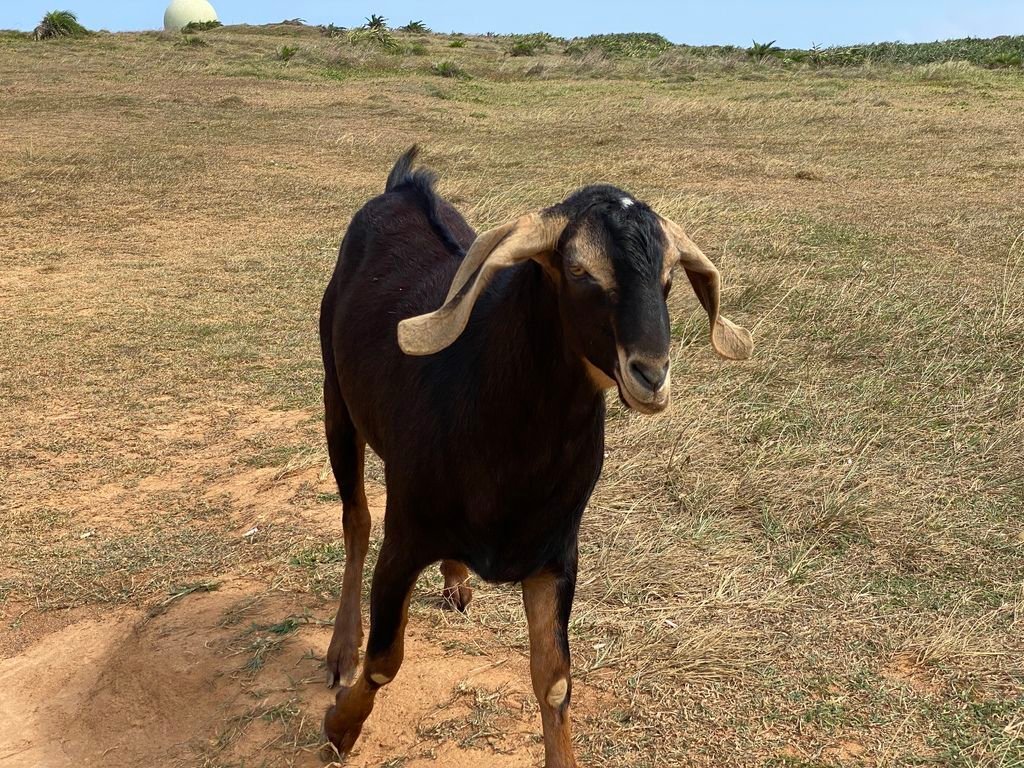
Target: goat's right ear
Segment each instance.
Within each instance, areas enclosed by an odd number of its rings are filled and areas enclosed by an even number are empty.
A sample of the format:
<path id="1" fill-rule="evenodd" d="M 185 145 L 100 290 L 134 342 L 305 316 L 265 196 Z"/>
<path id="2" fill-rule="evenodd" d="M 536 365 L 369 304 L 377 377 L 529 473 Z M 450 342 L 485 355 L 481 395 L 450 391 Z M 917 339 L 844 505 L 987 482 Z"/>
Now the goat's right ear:
<path id="1" fill-rule="evenodd" d="M 444 349 L 454 342 L 466 327 L 475 302 L 498 272 L 527 260 L 542 257 L 554 250 L 566 223 L 563 216 L 547 211 L 526 215 L 482 234 L 476 238 L 455 275 L 444 304 L 434 312 L 405 319 L 398 323 L 398 343 L 403 352 L 410 355 L 429 355 Z"/>

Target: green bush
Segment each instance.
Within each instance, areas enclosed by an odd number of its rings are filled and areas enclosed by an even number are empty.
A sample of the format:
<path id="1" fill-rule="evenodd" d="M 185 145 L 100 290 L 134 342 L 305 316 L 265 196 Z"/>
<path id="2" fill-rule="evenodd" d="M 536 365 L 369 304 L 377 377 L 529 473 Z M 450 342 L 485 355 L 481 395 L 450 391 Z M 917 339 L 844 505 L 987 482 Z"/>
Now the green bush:
<path id="1" fill-rule="evenodd" d="M 752 46 L 747 51 L 748 56 L 756 61 L 762 61 L 782 53 L 781 49 L 775 45 L 775 39 L 767 43 L 759 43 L 756 41 L 752 41 Z"/>
<path id="2" fill-rule="evenodd" d="M 410 33 L 426 34 L 431 32 L 430 28 L 425 25 L 423 21 L 417 20 L 415 21 L 411 21 L 405 25 L 399 28 L 399 31 Z"/>
<path id="3" fill-rule="evenodd" d="M 211 21 L 195 22 L 196 21 L 190 22 L 183 27 L 181 31 L 184 33 L 188 33 L 206 31 L 223 26 L 222 22 L 215 20 L 209 20 Z"/>
<path id="4" fill-rule="evenodd" d="M 565 49 L 566 53 L 573 56 L 581 56 L 593 50 L 598 50 L 609 56 L 633 58 L 653 57 L 668 50 L 673 47 L 672 43 L 658 33 L 617 33 L 598 35 L 573 39 Z"/>
<path id="5" fill-rule="evenodd" d="M 76 14 L 70 11 L 64 10 L 62 11 L 52 11 L 45 14 L 41 22 L 35 29 L 33 35 L 36 40 L 51 39 L 66 37 L 81 37 L 90 34 L 88 30 L 78 22 Z"/>
<path id="6" fill-rule="evenodd" d="M 434 74 L 447 78 L 468 79 L 469 75 L 457 63 L 447 60 L 432 64 L 431 70 Z"/>
<path id="7" fill-rule="evenodd" d="M 283 45 L 277 49 L 276 54 L 277 59 L 286 63 L 290 61 L 299 50 L 296 46 Z"/>
<path id="8" fill-rule="evenodd" d="M 512 43 L 508 50 L 509 54 L 514 57 L 525 56 L 534 56 L 538 49 L 537 45 L 524 41 L 519 41 Z"/>
<path id="9" fill-rule="evenodd" d="M 373 45 L 386 50 L 394 51 L 398 49 L 398 44 L 391 32 L 385 27 L 365 27 L 353 30 L 349 34 L 349 39 L 352 44 L 364 44 Z"/>
<path id="10" fill-rule="evenodd" d="M 1020 53 L 1003 52 L 990 55 L 984 62 L 985 66 L 991 69 L 1004 68 L 1022 68 L 1024 65 L 1024 54 Z"/>
<path id="11" fill-rule="evenodd" d="M 546 52 L 549 46 L 555 44 L 565 44 L 564 40 L 544 32 L 526 34 L 509 35 L 510 44 L 508 51 L 511 56 L 532 56 L 539 52 Z"/>
<path id="12" fill-rule="evenodd" d="M 462 39 L 452 40 L 448 45 L 448 47 L 453 48 L 464 48 L 466 45 L 466 40 Z"/>
<path id="13" fill-rule="evenodd" d="M 839 46 L 827 48 L 814 47 L 808 51 L 795 50 L 783 51 L 783 57 L 791 61 L 825 67 L 856 67 L 867 63 L 920 66 L 955 61 L 962 61 L 981 66 L 995 68 L 1020 66 L 1019 62 L 1024 58 L 1024 36 L 1003 36 L 989 39 L 966 38 L 926 43 L 915 43 L 885 42 L 854 46 Z"/>
<path id="14" fill-rule="evenodd" d="M 331 38 L 341 37 L 348 29 L 342 26 L 337 26 L 332 23 L 327 25 L 322 25 L 318 27 L 322 35 Z"/>

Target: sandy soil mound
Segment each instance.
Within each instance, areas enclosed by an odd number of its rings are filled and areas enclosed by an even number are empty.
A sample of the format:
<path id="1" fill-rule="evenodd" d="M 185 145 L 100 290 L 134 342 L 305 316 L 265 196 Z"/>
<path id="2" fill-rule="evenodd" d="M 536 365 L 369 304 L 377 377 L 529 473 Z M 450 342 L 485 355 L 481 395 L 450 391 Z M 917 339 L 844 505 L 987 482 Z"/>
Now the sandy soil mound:
<path id="1" fill-rule="evenodd" d="M 193 594 L 174 602 L 159 616 L 124 610 L 105 618 L 83 620 L 43 637 L 17 656 L 0 661 L 0 764 L 13 767 L 180 765 L 215 764 L 324 765 L 319 738 L 320 719 L 333 694 L 324 689 L 322 662 L 331 628 L 315 622 L 282 625 L 280 618 L 290 614 L 295 596 L 268 594 L 255 585 L 235 582 L 209 593 Z M 404 766 L 533 766 L 542 763 L 539 720 L 529 687 L 528 660 L 514 653 L 497 657 L 459 654 L 435 646 L 416 625 L 409 628 L 406 663 L 398 680 L 382 692 L 358 747 L 344 765 L 362 768 L 402 759 Z"/>

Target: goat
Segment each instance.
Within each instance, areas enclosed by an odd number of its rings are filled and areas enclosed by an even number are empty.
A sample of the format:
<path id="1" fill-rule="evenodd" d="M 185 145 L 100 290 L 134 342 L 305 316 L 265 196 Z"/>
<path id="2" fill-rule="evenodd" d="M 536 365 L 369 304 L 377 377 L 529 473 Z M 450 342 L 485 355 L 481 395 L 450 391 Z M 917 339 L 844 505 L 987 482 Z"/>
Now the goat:
<path id="1" fill-rule="evenodd" d="M 575 767 L 568 711 L 572 690 L 567 629 L 577 576 L 577 538 L 581 517 L 601 471 L 604 448 L 605 390 L 615 386 L 626 407 L 650 415 L 668 406 L 670 327 L 666 302 L 675 265 L 681 265 L 710 320 L 712 347 L 726 359 L 746 359 L 753 348 L 750 333 L 719 315 L 720 273 L 681 229 L 624 191 L 608 185 L 586 186 L 554 206 L 524 216 L 477 236 L 456 209 L 434 192 L 434 174 L 414 169 L 415 145 L 399 159 L 388 177 L 385 193 L 367 202 L 352 218 L 321 305 L 320 330 L 324 369 L 325 428 L 330 460 L 342 501 L 346 557 L 340 603 L 327 656 L 328 687 L 344 682 L 324 720 L 325 733 L 340 753 L 350 752 L 373 705 L 376 692 L 395 678 L 403 659 L 403 640 L 411 589 L 424 567 L 441 560 L 445 598 L 463 611 L 470 601 L 469 568 L 487 582 L 521 582 L 529 633 L 532 682 L 541 710 L 547 768 Z M 362 636 L 360 588 L 371 523 L 362 479 L 366 444 L 384 460 L 387 496 L 384 537 L 371 583 L 369 635 L 361 674 L 356 675 Z"/>

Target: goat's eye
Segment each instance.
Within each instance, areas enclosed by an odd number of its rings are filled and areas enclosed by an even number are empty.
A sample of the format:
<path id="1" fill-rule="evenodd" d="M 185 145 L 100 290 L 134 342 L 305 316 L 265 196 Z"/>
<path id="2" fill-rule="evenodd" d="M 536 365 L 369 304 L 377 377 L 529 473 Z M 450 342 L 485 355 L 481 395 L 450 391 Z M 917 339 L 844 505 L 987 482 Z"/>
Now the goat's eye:
<path id="1" fill-rule="evenodd" d="M 568 271 L 573 277 L 580 278 L 587 276 L 587 271 L 579 263 L 571 262 L 568 266 Z"/>

